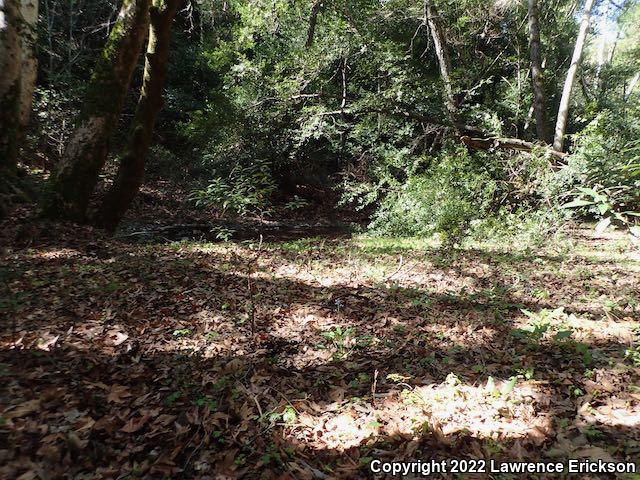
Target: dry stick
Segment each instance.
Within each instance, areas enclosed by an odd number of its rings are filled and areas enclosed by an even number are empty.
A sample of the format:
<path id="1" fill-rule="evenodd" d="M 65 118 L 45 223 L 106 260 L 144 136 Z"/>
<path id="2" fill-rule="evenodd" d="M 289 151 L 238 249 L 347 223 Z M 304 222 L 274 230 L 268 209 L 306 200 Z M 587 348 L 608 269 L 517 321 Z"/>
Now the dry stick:
<path id="1" fill-rule="evenodd" d="M 385 278 L 385 282 L 387 282 L 393 277 L 402 269 L 403 263 L 403 257 L 404 256 L 400 255 L 399 264 L 398 268 L 391 274 L 389 275 Z"/>
<path id="2" fill-rule="evenodd" d="M 378 374 L 379 373 L 377 369 L 374 372 L 374 381 L 373 381 L 371 390 L 372 392 L 372 406 L 376 407 L 375 406 L 375 402 L 377 382 Z"/>
<path id="3" fill-rule="evenodd" d="M 301 459 L 297 459 L 296 461 L 301 464 L 309 470 L 313 475 L 313 477 L 322 480 L 330 479 L 331 477 L 330 476 L 315 468 L 310 465 L 305 461 Z"/>
<path id="4" fill-rule="evenodd" d="M 241 384 L 246 394 L 250 396 L 253 400 L 257 407 L 260 418 L 264 417 L 263 416 L 263 411 L 260 405 L 256 395 L 255 395 L 243 384 Z"/>
<path id="5" fill-rule="evenodd" d="M 284 394 L 279 390 L 274 387 L 270 386 L 267 387 L 267 388 L 274 391 L 279 394 L 288 405 L 292 408 L 293 408 L 295 412 L 300 416 L 300 412 Z M 306 399 L 302 399 L 305 400 L 306 402 Z"/>

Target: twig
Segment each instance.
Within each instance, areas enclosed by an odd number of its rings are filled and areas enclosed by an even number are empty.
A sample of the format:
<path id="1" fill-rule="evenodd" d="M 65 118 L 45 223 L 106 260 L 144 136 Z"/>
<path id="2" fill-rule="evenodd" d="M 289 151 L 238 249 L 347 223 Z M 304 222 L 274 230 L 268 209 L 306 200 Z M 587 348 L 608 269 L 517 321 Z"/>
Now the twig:
<path id="1" fill-rule="evenodd" d="M 331 478 L 326 474 L 319 470 L 313 467 L 303 460 L 301 459 L 297 459 L 297 462 L 301 464 L 305 467 L 313 474 L 314 478 L 319 478 L 317 479 L 325 480 Z"/>
<path id="2" fill-rule="evenodd" d="M 259 413 L 259 417 L 262 418 L 263 416 L 263 412 L 261 407 L 257 399 L 257 398 L 246 386 L 242 385 L 245 391 L 253 400 L 257 407 Z"/>
<path id="3" fill-rule="evenodd" d="M 372 385 L 371 392 L 372 390 L 372 404 L 375 408 L 375 398 L 376 394 L 374 393 L 376 392 L 378 373 L 379 373 L 377 369 L 374 372 L 374 379 Z"/>
<path id="4" fill-rule="evenodd" d="M 386 277 L 385 282 L 389 281 L 392 277 L 393 277 L 402 269 L 403 263 L 403 257 L 404 256 L 400 255 L 400 259 L 398 268 L 397 268 L 393 273 Z"/>

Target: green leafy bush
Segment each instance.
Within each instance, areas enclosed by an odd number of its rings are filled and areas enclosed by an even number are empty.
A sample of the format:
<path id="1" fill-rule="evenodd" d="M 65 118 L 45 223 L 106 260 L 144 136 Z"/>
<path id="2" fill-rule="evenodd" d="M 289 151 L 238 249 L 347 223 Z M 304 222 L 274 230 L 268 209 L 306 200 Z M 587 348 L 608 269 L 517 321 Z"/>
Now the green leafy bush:
<path id="1" fill-rule="evenodd" d="M 195 201 L 196 205 L 211 207 L 218 209 L 222 215 L 231 214 L 241 216 L 251 214 L 264 214 L 268 213 L 269 200 L 276 188 L 269 162 L 256 160 L 247 165 L 236 164 L 226 175 L 213 178 L 205 188 L 196 190 L 191 195 L 191 199 Z"/>
<path id="2" fill-rule="evenodd" d="M 636 121 L 626 121 L 606 110 L 593 120 L 576 138 L 576 151 L 569 161 L 578 174 L 576 179 L 579 183 L 567 194 L 574 199 L 564 205 L 567 208 L 574 208 L 599 220 L 598 229 L 603 230 L 611 224 L 617 223 L 633 228 L 640 214 L 640 140 L 640 124 Z"/>
<path id="3" fill-rule="evenodd" d="M 374 232 L 381 234 L 406 235 L 425 235 L 440 234 L 445 242 L 454 243 L 462 238 L 471 227 L 473 221 L 487 214 L 493 209 L 501 187 L 498 181 L 500 166 L 495 162 L 490 162 L 487 154 L 469 154 L 465 148 L 456 147 L 445 149 L 435 157 L 423 161 L 429 165 L 422 173 L 407 172 L 407 181 L 394 183 L 388 190 L 380 202 L 370 226 Z"/>

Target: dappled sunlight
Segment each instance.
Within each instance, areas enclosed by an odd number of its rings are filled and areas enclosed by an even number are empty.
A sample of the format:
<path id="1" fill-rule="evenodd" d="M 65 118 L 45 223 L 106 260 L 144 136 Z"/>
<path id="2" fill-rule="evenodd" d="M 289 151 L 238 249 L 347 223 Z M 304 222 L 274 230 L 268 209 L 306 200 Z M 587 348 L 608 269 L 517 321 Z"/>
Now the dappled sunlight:
<path id="1" fill-rule="evenodd" d="M 640 0 L 480 0 L 468 1 L 182 0 L 72 1 L 0 0 L 0 307 L 0 480 L 340 480 L 432 477 L 509 480 L 554 472 L 564 479 L 578 460 L 591 479 L 609 478 L 592 473 L 640 470 L 640 142 Z"/>
<path id="2" fill-rule="evenodd" d="M 379 456 L 410 458 L 455 451 L 478 458 L 522 458 L 552 446 L 564 455 L 603 455 L 603 440 L 637 438 L 638 374 L 633 365 L 640 356 L 634 348 L 637 314 L 630 299 L 638 296 L 637 284 L 622 275 L 611 277 L 614 266 L 581 264 L 580 269 L 559 263 L 556 268 L 524 257 L 495 259 L 478 251 L 456 254 L 403 250 L 401 254 L 364 253 L 347 240 L 340 241 L 342 251 L 334 251 L 335 242 L 306 242 L 303 250 L 287 253 L 288 244 L 203 244 L 183 242 L 164 245 L 99 245 L 70 256 L 34 257 L 32 250 L 13 253 L 16 271 L 29 273 L 10 277 L 7 284 L 16 294 L 11 327 L 0 335 L 0 352 L 11 373 L 19 364 L 33 371 L 27 380 L 10 377 L 9 436 L 19 438 L 37 411 L 84 442 L 108 430 L 116 441 L 128 442 L 132 433 L 143 432 L 170 445 L 188 435 L 204 446 L 194 454 L 193 465 L 228 472 L 242 471 L 244 451 L 286 457 L 292 451 L 303 452 L 312 468 L 291 459 L 291 472 L 320 467 L 313 454 L 332 465 L 345 478 L 356 478 L 362 457 Z M 167 451 L 165 460 L 148 460 L 147 467 L 169 472 L 179 467 Z M 227 446 L 214 439 L 223 430 L 225 438 L 238 438 L 235 456 L 229 461 Z M 52 391 L 82 414 L 58 414 Z M 65 451 L 67 439 L 53 438 L 46 443 L 53 456 Z M 588 293 L 590 304 L 580 303 L 574 292 Z M 99 399 L 95 405 L 82 404 L 87 395 Z M 46 372 L 53 361 L 61 374 Z"/>
<path id="3" fill-rule="evenodd" d="M 42 249 L 34 250 L 33 253 L 26 255 L 26 258 L 40 259 L 49 260 L 68 259 L 75 258 L 83 256 L 82 252 L 76 249 L 66 248 L 53 248 L 49 249 Z"/>
<path id="4" fill-rule="evenodd" d="M 544 309 L 534 312 L 527 312 L 529 315 L 522 315 L 515 319 L 512 324 L 517 332 L 528 332 L 535 333 L 537 329 L 541 338 L 546 338 L 551 340 L 569 338 L 573 340 L 588 343 L 611 342 L 616 341 L 622 345 L 632 345 L 636 336 L 637 321 L 628 316 L 623 319 L 617 316 L 620 312 L 610 312 L 596 320 L 587 318 L 572 313 L 568 314 L 561 307 L 557 309 Z"/>
<path id="5" fill-rule="evenodd" d="M 553 434 L 552 418 L 547 412 L 550 400 L 543 388 L 533 382 L 511 384 L 509 380 L 493 382 L 489 385 L 475 386 L 463 384 L 451 373 L 443 383 L 412 386 L 410 379 L 398 374 L 388 374 L 398 382 L 395 388 L 386 392 L 376 392 L 375 403 L 357 398 L 334 403 L 297 402 L 296 407 L 299 414 L 296 425 L 286 428 L 286 434 L 293 441 L 314 449 L 333 449 L 341 451 L 381 438 L 402 438 L 409 441 L 432 435 L 445 444 L 450 436 L 460 431 L 479 439 L 490 439 L 496 441 L 521 438 L 536 438 L 541 444 Z"/>

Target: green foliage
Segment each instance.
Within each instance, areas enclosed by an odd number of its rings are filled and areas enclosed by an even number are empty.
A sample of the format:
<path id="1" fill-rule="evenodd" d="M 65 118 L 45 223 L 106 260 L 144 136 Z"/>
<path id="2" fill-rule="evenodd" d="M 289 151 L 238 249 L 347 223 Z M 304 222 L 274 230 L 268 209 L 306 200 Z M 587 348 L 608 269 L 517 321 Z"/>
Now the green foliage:
<path id="1" fill-rule="evenodd" d="M 575 153 L 571 158 L 570 162 L 578 174 L 576 179 L 579 183 L 570 194 L 574 199 L 565 204 L 564 208 L 575 208 L 599 220 L 596 230 L 601 231 L 615 223 L 632 228 L 640 215 L 640 140 L 640 121 L 635 117 L 620 118 L 611 111 L 605 111 L 600 114 L 577 136 Z"/>
<path id="2" fill-rule="evenodd" d="M 381 234 L 424 235 L 440 234 L 446 242 L 455 243 L 469 230 L 473 221 L 489 213 L 493 207 L 500 188 L 495 173 L 499 167 L 488 162 L 488 156 L 483 154 L 470 155 L 464 148 L 452 148 L 442 152 L 434 158 L 421 158 L 405 169 L 406 180 L 400 182 L 387 171 L 380 184 L 384 186 L 384 195 L 376 212 L 371 227 L 374 232 Z M 425 164 L 422 168 L 418 165 L 419 161 Z"/>
<path id="3" fill-rule="evenodd" d="M 270 164 L 265 161 L 256 161 L 247 166 L 237 165 L 229 172 L 225 178 L 219 177 L 212 179 L 206 188 L 197 190 L 192 193 L 191 198 L 199 206 L 213 207 L 218 209 L 222 215 L 229 213 L 236 215 L 244 215 L 256 213 L 263 214 L 268 213 L 268 206 L 270 197 L 274 192 L 276 187 L 271 174 Z"/>
<path id="4" fill-rule="evenodd" d="M 636 346 L 629 348 L 625 350 L 625 359 L 626 359 L 635 367 L 640 367 L 640 347 Z"/>
<path id="5" fill-rule="evenodd" d="M 355 338 L 356 332 L 354 327 L 343 328 L 341 326 L 337 326 L 332 329 L 327 331 L 321 332 L 321 336 L 326 340 L 327 345 L 335 350 L 334 357 L 337 359 L 341 359 L 347 356 L 355 342 Z"/>
<path id="6" fill-rule="evenodd" d="M 478 237 L 510 235 L 528 243 L 541 244 L 561 230 L 571 215 L 600 220 L 600 227 L 624 225 L 640 237 L 636 214 L 640 211 L 640 94 L 629 87 L 640 68 L 638 2 L 624 2 L 609 15 L 620 31 L 612 60 L 601 62 L 596 51 L 600 36 L 586 52 L 580 74 L 581 88 L 574 88 L 568 130 L 573 141 L 572 155 L 562 162 L 552 161 L 541 147 L 528 154 L 496 151 L 470 153 L 452 133 L 443 100 L 443 86 L 433 43 L 423 23 L 423 4 L 404 0 L 381 2 L 370 0 L 321 2 L 313 44 L 306 46 L 312 1 L 199 0 L 190 4 L 189 16 L 177 16 L 167 79 L 165 108 L 158 121 L 156 144 L 149 159 L 150 178 L 196 179 L 190 198 L 198 205 L 222 215 L 266 215 L 278 200 L 287 211 L 305 208 L 303 187 L 333 187 L 339 177 L 343 204 L 371 214 L 370 231 L 379 235 L 440 236 L 446 245 L 455 245 L 468 235 Z M 459 121 L 491 135 L 536 140 L 529 110 L 533 99 L 529 76 L 529 39 L 523 21 L 527 14 L 526 2 L 463 1 L 434 3 L 451 58 L 451 74 Z M 55 160 L 62 154 L 74 111 L 78 110 L 90 70 L 106 39 L 102 26 L 110 24 L 112 6 L 91 0 L 81 4 L 56 0 L 43 6 L 39 49 L 42 83 L 37 90 L 35 111 L 47 156 Z M 577 31 L 575 1 L 539 2 L 547 113 L 551 125 Z M 129 95 L 123 118 L 128 119 L 135 106 L 135 95 Z M 132 85 L 139 87 L 141 69 L 137 70 Z M 124 121 L 119 133 L 128 131 Z M 576 208 L 558 208 L 567 203 Z"/>

